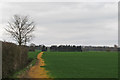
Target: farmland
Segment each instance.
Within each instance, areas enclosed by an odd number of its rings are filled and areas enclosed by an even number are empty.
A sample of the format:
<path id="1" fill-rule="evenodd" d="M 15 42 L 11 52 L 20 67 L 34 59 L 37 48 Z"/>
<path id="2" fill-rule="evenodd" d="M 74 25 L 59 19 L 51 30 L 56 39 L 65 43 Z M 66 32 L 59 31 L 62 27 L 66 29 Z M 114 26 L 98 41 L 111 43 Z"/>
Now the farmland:
<path id="1" fill-rule="evenodd" d="M 118 53 L 116 52 L 44 52 L 43 56 L 41 57 L 44 59 L 45 63 L 46 64 L 45 69 L 49 71 L 48 75 L 49 74 L 52 78 L 117 78 L 118 72 L 117 73 L 118 69 Z"/>

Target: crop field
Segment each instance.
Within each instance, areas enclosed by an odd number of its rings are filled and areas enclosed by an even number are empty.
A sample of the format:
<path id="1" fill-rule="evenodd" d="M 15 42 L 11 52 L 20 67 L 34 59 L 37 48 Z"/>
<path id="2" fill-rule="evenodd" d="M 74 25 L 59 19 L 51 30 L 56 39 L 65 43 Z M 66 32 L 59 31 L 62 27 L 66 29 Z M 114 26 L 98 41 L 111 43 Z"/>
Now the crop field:
<path id="1" fill-rule="evenodd" d="M 46 64 L 45 69 L 49 71 L 48 75 L 49 74 L 52 78 L 117 78 L 118 72 L 118 53 L 116 52 L 44 52 L 43 56 L 41 57 L 44 59 L 45 63 Z"/>

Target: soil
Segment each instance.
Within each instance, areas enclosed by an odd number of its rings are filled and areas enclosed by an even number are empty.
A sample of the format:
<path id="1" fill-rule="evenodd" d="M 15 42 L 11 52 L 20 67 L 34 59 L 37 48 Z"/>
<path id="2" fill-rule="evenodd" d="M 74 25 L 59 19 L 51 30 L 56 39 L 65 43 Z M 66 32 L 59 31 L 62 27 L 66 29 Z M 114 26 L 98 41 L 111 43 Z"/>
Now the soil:
<path id="1" fill-rule="evenodd" d="M 44 60 L 42 58 L 43 52 L 40 52 L 37 57 L 37 59 L 38 59 L 36 64 L 29 69 L 25 74 L 25 75 L 21 77 L 26 78 L 49 78 L 49 76 L 47 74 L 48 70 L 47 72 L 44 67 L 45 65 Z"/>

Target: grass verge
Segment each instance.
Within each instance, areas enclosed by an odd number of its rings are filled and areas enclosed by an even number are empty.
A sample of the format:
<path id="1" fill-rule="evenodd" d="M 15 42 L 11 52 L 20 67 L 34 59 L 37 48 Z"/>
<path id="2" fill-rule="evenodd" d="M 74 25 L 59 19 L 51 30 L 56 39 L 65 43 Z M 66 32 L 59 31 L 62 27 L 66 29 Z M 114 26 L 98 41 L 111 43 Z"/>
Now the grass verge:
<path id="1" fill-rule="evenodd" d="M 25 74 L 27 70 L 29 70 L 31 66 L 34 66 L 36 64 L 37 60 L 37 55 L 42 51 L 38 50 L 34 51 L 36 52 L 28 52 L 28 60 L 32 60 L 31 61 L 27 67 L 23 68 L 23 69 L 18 71 L 13 74 L 10 78 L 19 78 L 20 76 Z"/>

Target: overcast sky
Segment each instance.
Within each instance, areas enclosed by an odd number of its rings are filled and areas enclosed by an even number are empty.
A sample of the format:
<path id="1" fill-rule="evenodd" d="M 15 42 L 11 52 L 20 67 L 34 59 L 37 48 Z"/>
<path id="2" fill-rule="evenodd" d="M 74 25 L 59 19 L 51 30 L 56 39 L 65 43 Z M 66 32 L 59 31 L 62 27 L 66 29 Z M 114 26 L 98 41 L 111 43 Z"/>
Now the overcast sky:
<path id="1" fill-rule="evenodd" d="M 7 21 L 9 21 L 14 14 L 25 15 L 29 15 L 31 20 L 32 20 L 35 22 L 36 26 L 33 40 L 29 43 L 41 44 L 50 45 L 69 44 L 74 45 L 72 44 L 79 45 L 100 45 L 113 46 L 113 45 L 118 43 L 118 14 L 118 7 L 116 2 L 71 2 L 27 2 L 19 3 L 21 2 L 17 3 L 4 3 L 0 9 L 1 10 L 2 8 L 2 23 L 0 23 L 0 40 L 3 40 L 10 41 L 14 42 L 7 34 L 4 29 L 6 27 Z"/>

